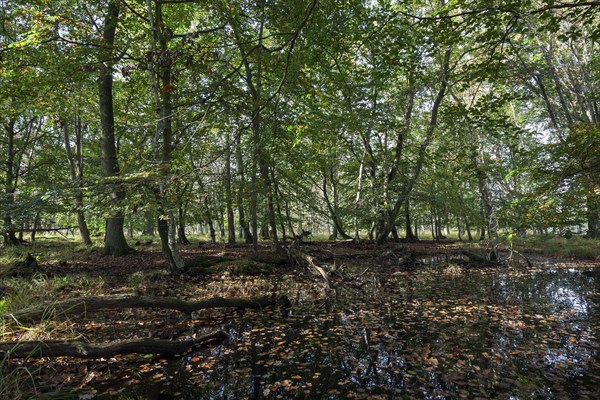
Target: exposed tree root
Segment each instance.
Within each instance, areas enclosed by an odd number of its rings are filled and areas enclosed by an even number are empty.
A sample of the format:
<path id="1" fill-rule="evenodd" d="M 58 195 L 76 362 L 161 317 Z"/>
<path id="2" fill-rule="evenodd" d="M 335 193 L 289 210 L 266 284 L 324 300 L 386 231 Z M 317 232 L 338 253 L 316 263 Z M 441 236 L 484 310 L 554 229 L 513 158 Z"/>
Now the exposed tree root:
<path id="1" fill-rule="evenodd" d="M 195 311 L 210 308 L 223 308 L 227 307 L 240 308 L 259 308 L 278 304 L 289 305 L 289 300 L 284 296 L 279 297 L 269 296 L 248 299 L 238 298 L 225 298 L 217 297 L 200 301 L 188 301 L 175 298 L 159 297 L 104 296 L 94 296 L 69 299 L 63 301 L 31 307 L 8 316 L 20 322 L 40 320 L 46 317 L 54 317 L 58 315 L 73 315 L 105 309 L 149 308 L 168 309 L 180 311 L 189 315 Z"/>
<path id="2" fill-rule="evenodd" d="M 220 330 L 195 339 L 182 341 L 146 339 L 134 339 L 122 340 L 104 343 L 91 343 L 80 340 L 64 341 L 43 341 L 9 342 L 0 343 L 0 354 L 4 353 L 10 357 L 17 358 L 58 357 L 63 356 L 85 358 L 104 358 L 113 357 L 117 355 L 137 353 L 144 354 L 159 354 L 169 356 L 173 356 L 184 353 L 192 348 L 209 344 L 209 343 L 226 339 L 227 335 Z"/>

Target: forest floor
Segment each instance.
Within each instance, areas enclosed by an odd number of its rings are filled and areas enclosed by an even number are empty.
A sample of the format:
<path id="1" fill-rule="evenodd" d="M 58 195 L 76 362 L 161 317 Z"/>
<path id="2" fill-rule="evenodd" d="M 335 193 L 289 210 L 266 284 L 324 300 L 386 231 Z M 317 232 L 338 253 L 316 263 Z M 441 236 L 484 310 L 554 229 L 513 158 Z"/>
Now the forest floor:
<path id="1" fill-rule="evenodd" d="M 220 329 L 228 337 L 169 357 L 158 354 L 132 354 L 93 359 L 68 357 L 16 358 L 0 352 L 0 398 L 83 399 L 326 398 L 554 398 L 599 398 L 600 388 L 600 261 L 550 257 L 528 253 L 513 255 L 514 265 L 478 265 L 464 255 L 465 242 L 386 243 L 321 241 L 299 244 L 294 250 L 311 257 L 330 274 L 330 286 L 311 268 L 273 254 L 263 245 L 257 258 L 248 245 L 201 244 L 182 247 L 184 258 L 194 268 L 182 273 L 168 273 L 160 250 L 141 242 L 134 254 L 116 258 L 74 248 L 57 256 L 38 257 L 42 272 L 29 277 L 6 277 L 0 279 L 0 334 L 3 342 L 74 340 L 99 343 L 145 338 L 184 342 Z M 10 315 L 31 304 L 51 304 L 63 299 L 110 295 L 166 297 L 197 301 L 213 298 L 253 298 L 266 295 L 286 296 L 291 303 L 256 309 L 225 308 L 202 310 L 189 316 L 173 310 L 135 308 L 93 311 L 76 315 L 53 313 L 32 324 L 13 320 Z M 50 241 L 35 248 L 41 254 L 49 254 L 58 244 Z M 468 252 L 484 252 L 476 245 L 469 245 Z"/>

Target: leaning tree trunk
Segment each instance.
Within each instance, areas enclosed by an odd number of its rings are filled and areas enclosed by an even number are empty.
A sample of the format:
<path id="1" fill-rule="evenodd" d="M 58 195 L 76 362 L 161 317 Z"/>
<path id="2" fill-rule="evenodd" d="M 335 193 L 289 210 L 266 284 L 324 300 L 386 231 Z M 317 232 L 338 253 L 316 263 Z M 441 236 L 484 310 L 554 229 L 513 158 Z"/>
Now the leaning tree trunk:
<path id="1" fill-rule="evenodd" d="M 403 204 L 408 198 L 420 174 L 426 156 L 426 152 L 433 139 L 437 124 L 439 110 L 442 102 L 446 94 L 450 76 L 450 64 L 451 48 L 445 50 L 442 65 L 442 79 L 436 97 L 432 106 L 431 114 L 425 137 L 418 150 L 416 162 L 412 170 L 412 174 L 396 198 L 393 208 L 388 211 L 386 220 L 382 230 L 377 237 L 377 242 L 381 243 L 386 240 L 395 225 L 397 217 Z"/>
<path id="2" fill-rule="evenodd" d="M 101 148 L 102 168 L 104 177 L 111 178 L 119 176 L 120 170 L 118 165 L 117 152 L 115 141 L 115 128 L 113 98 L 113 79 L 112 70 L 114 63 L 114 50 L 115 34 L 119 16 L 120 0 L 110 0 L 104 22 L 103 35 L 102 39 L 104 44 L 99 59 L 99 100 L 100 120 L 102 133 Z M 129 253 L 131 249 L 126 241 L 124 233 L 124 214 L 120 211 L 112 210 L 106 221 L 105 246 L 104 250 L 105 254 L 117 256 Z M 117 208 L 125 198 L 125 192 L 117 182 L 109 185 L 111 207 Z"/>

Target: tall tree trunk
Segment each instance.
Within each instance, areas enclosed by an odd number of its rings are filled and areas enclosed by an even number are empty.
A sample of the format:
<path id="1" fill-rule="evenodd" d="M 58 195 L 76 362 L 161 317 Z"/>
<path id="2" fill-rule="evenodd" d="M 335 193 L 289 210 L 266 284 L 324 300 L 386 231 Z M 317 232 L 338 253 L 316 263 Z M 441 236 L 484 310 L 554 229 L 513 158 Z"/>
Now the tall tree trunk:
<path id="1" fill-rule="evenodd" d="M 430 225 L 432 240 L 436 240 L 437 239 L 436 236 L 435 221 L 433 205 L 430 208 Z"/>
<path id="2" fill-rule="evenodd" d="M 83 177 L 82 141 L 83 135 L 81 121 L 77 117 L 75 120 L 75 136 L 76 154 L 72 153 L 71 140 L 68 129 L 68 121 L 62 121 L 63 127 L 64 141 L 67 158 L 69 165 L 69 170 L 71 181 L 76 187 L 73 197 L 78 223 L 79 230 L 83 243 L 88 246 L 92 246 L 92 241 L 83 210 L 83 194 L 79 186 Z"/>
<path id="3" fill-rule="evenodd" d="M 119 176 L 120 172 L 117 155 L 117 150 L 115 140 L 115 130 L 113 96 L 113 75 L 115 34 L 119 17 L 120 7 L 120 0 L 110 0 L 108 6 L 104 21 L 103 34 L 103 47 L 99 58 L 99 78 L 98 82 L 100 119 L 102 132 L 101 149 L 102 166 L 103 174 L 107 178 Z M 127 254 L 131 251 L 124 234 L 124 216 L 122 212 L 117 210 L 112 210 L 106 221 L 106 229 L 104 247 L 105 254 L 116 256 Z M 111 207 L 117 208 L 125 198 L 125 191 L 117 184 L 112 184 L 110 188 Z"/>
<path id="4" fill-rule="evenodd" d="M 3 206 L 4 210 L 3 216 L 4 226 L 4 240 L 6 244 L 18 246 L 20 243 L 16 235 L 15 227 L 13 225 L 11 214 L 15 199 L 16 184 L 15 161 L 16 156 L 15 145 L 15 140 L 16 134 L 15 127 L 16 121 L 12 117 L 4 127 L 7 135 L 7 143 L 5 171 L 4 193 L 5 197 Z"/>
<path id="5" fill-rule="evenodd" d="M 485 240 L 486 228 L 489 235 L 489 240 L 492 246 L 491 259 L 495 261 L 498 257 L 497 223 L 492 202 L 491 190 L 489 188 L 489 180 L 484 168 L 484 162 L 480 159 L 482 158 L 479 152 L 479 141 L 478 136 L 471 123 L 468 116 L 466 108 L 464 111 L 464 122 L 468 132 L 469 136 L 471 151 L 471 157 L 472 165 L 476 173 L 480 195 L 482 216 L 484 220 L 484 226 L 481 227 L 480 241 Z M 457 97 L 453 95 L 455 100 L 460 101 Z"/>
<path id="6" fill-rule="evenodd" d="M 224 178 L 226 206 L 227 212 L 227 239 L 228 243 L 232 244 L 236 242 L 234 210 L 233 207 L 232 190 L 231 167 L 231 159 L 232 155 L 231 148 L 233 144 L 230 134 L 228 132 L 225 155 L 225 174 Z"/>
<path id="7" fill-rule="evenodd" d="M 246 178 L 240 140 L 237 141 L 235 153 L 240 177 L 239 180 L 237 195 L 238 214 L 239 220 L 239 225 L 243 233 L 243 236 L 246 244 L 253 243 L 253 238 L 248 221 L 246 220 L 246 216 L 244 208 L 244 199 L 247 194 L 246 191 Z"/>
<path id="8" fill-rule="evenodd" d="M 267 101 L 263 96 L 263 59 L 264 47 L 263 43 L 266 18 L 265 10 L 266 4 L 265 0 L 260 0 L 257 5 L 259 12 L 259 19 L 257 23 L 257 46 L 252 46 L 250 50 L 246 50 L 247 41 L 241 37 L 241 28 L 236 20 L 232 20 L 232 27 L 243 63 L 245 73 L 244 77 L 251 99 L 251 121 L 253 152 L 252 169 L 252 190 L 250 206 L 253 236 L 253 253 L 258 254 L 258 194 L 259 182 L 266 199 L 266 220 L 268 224 L 272 241 L 272 250 L 276 252 L 282 251 L 278 236 L 275 214 L 273 186 L 269 172 L 271 165 L 266 146 L 266 136 L 264 127 L 262 123 L 262 111 Z"/>
<path id="9" fill-rule="evenodd" d="M 159 211 L 162 215 L 159 219 L 160 224 L 158 228 L 162 244 L 163 253 L 174 270 L 184 270 L 185 264 L 177 246 L 177 222 L 172 210 L 173 206 L 169 197 L 170 188 L 168 183 L 170 174 L 173 148 L 173 135 L 172 126 L 173 120 L 172 91 L 176 89 L 173 85 L 171 67 L 173 60 L 168 48 L 168 41 L 171 35 L 164 32 L 168 29 L 163 23 L 162 2 L 155 1 L 155 11 L 152 10 L 152 0 L 146 0 L 148 19 L 152 28 L 151 43 L 152 60 L 149 66 L 150 79 L 158 118 L 155 139 L 155 154 L 159 148 L 160 153 L 155 155 L 160 163 L 160 169 L 163 180 L 159 185 Z"/>
<path id="10" fill-rule="evenodd" d="M 439 109 L 447 91 L 450 73 L 450 63 L 451 49 L 447 49 L 444 53 L 442 64 L 442 79 L 436 97 L 432 106 L 431 114 L 425 137 L 419 148 L 416 162 L 413 168 L 412 173 L 407 182 L 395 199 L 394 207 L 387 212 L 386 221 L 381 232 L 377 237 L 377 242 L 381 243 L 386 240 L 396 222 L 397 217 L 403 204 L 409 196 L 420 174 L 426 154 L 426 151 L 433 139 L 437 124 Z"/>
<path id="11" fill-rule="evenodd" d="M 358 180 L 357 187 L 357 192 L 354 205 L 354 237 L 357 241 L 360 237 L 360 231 L 358 215 L 358 210 L 360 207 L 361 195 L 362 191 L 363 179 L 364 164 L 365 154 L 363 154 L 359 168 Z"/>

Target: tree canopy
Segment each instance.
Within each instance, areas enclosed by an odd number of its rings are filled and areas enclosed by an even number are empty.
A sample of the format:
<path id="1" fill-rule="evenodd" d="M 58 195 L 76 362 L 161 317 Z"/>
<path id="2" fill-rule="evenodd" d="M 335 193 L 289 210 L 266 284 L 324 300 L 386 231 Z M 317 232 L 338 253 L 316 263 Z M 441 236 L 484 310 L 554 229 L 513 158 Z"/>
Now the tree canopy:
<path id="1" fill-rule="evenodd" d="M 381 241 L 404 234 L 411 239 L 428 227 L 438 240 L 449 228 L 471 237 L 582 226 L 591 238 L 600 235 L 599 129 L 600 113 L 600 1 L 557 2 L 548 0 L 400 2 L 396 1 L 284 0 L 237 1 L 108 0 L 99 2 L 20 0 L 1 3 L 0 32 L 0 139 L 3 229 L 6 242 L 19 245 L 24 230 L 77 225 L 86 244 L 94 234 L 105 233 L 106 253 L 118 255 L 129 250 L 123 230 L 160 234 L 164 254 L 174 269 L 184 267 L 176 243 L 186 243 L 185 227 L 205 227 L 213 239 L 244 240 L 257 246 L 259 239 L 269 239 L 277 252 L 283 242 L 309 231 L 327 232 L 333 238 L 367 237 Z"/>

